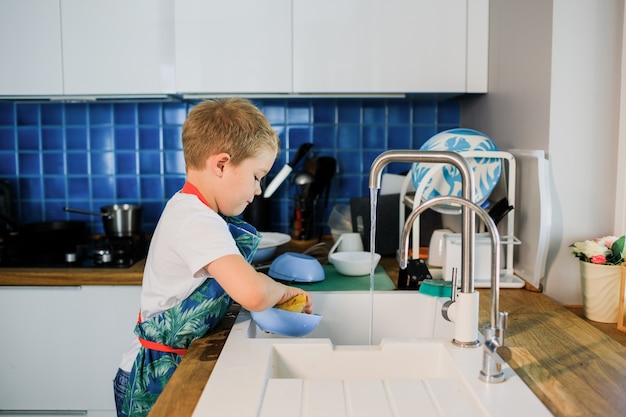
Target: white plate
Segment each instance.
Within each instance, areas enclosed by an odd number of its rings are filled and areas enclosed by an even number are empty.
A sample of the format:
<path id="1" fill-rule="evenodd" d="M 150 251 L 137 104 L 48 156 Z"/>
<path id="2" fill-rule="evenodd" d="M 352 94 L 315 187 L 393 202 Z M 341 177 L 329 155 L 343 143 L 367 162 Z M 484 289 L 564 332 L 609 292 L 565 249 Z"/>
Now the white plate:
<path id="1" fill-rule="evenodd" d="M 261 240 L 252 261 L 253 264 L 257 264 L 269 260 L 275 254 L 277 247 L 286 243 L 290 241 L 291 237 L 287 234 L 271 232 L 259 232 L 261 236 Z"/>
<path id="2" fill-rule="evenodd" d="M 450 164 L 414 163 L 411 172 L 413 184 L 416 190 L 423 189 L 422 198 L 423 202 L 438 196 L 462 196 L 462 179 L 459 170 Z M 489 137 L 482 133 L 471 129 L 462 129 L 458 128 L 440 132 L 429 139 L 419 150 L 453 151 L 462 154 L 468 151 L 498 151 L 497 147 Z M 501 158 L 482 158 L 466 157 L 474 173 L 475 179 L 475 202 L 481 206 L 487 199 L 499 181 L 502 169 Z M 447 213 L 457 212 L 457 207 L 450 205 L 446 207 L 438 207 L 439 211 Z M 427 184 L 421 184 L 424 180 Z"/>
<path id="3" fill-rule="evenodd" d="M 286 243 L 290 241 L 291 239 L 290 235 L 281 233 L 269 232 L 260 232 L 261 240 L 259 244 L 258 249 L 262 249 L 270 247 L 276 247 Z"/>

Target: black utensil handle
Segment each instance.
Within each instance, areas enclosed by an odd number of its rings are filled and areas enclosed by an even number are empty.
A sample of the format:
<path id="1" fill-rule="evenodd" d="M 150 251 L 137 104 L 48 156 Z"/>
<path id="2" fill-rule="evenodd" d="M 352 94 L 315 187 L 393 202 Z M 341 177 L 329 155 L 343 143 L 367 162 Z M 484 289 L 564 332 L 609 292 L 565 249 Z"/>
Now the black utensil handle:
<path id="1" fill-rule="evenodd" d="M 299 146 L 299 147 L 293 160 L 287 164 L 293 168 L 304 158 L 314 145 L 311 143 L 304 143 Z"/>

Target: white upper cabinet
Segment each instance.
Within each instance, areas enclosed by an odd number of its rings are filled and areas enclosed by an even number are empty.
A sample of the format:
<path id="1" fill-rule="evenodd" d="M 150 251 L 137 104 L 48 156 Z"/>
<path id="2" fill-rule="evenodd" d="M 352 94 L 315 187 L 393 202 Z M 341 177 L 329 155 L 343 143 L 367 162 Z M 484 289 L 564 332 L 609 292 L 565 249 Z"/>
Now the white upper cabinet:
<path id="1" fill-rule="evenodd" d="M 174 94 L 301 94 L 454 93 L 487 91 L 489 0 L 204 0 L 0 0 L 0 96 L 58 96 L 135 97 Z"/>
<path id="2" fill-rule="evenodd" d="M 59 95 L 63 93 L 63 83 L 61 53 L 61 27 L 59 2 L 50 0 L 0 0 L 0 95 Z"/>
<path id="3" fill-rule="evenodd" d="M 213 0 L 175 0 L 176 89 L 180 93 L 288 93 L 292 91 L 291 14 L 291 0 L 233 0 L 229 1 Z"/>
<path id="4" fill-rule="evenodd" d="M 65 87 L 64 93 L 68 95 L 134 95 L 175 93 L 173 16 L 174 10 L 173 0 L 109 0 L 105 1 L 61 0 L 62 12 L 63 63 Z"/>
<path id="5" fill-rule="evenodd" d="M 468 3 L 473 3 L 474 13 L 488 15 L 488 0 L 418 0 L 343 0 L 339 2 L 332 0 L 293 0 L 294 91 L 305 93 L 351 93 L 468 92 L 467 70 L 468 56 Z M 478 59 L 485 59 L 484 68 L 486 72 L 487 26 L 475 53 L 486 52 Z M 476 27 L 477 36 L 482 35 Z M 483 24 L 489 23 L 485 17 Z"/>

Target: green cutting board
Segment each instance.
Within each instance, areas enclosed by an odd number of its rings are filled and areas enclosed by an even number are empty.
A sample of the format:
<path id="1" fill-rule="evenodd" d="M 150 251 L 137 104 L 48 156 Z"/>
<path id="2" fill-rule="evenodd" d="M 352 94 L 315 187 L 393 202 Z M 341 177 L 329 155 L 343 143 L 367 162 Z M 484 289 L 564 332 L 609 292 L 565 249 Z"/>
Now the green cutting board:
<path id="1" fill-rule="evenodd" d="M 348 276 L 340 274 L 333 265 L 323 265 L 325 276 L 325 280 L 313 283 L 298 283 L 292 282 L 287 284 L 301 288 L 307 291 L 368 291 L 370 288 L 370 275 L 358 276 Z M 394 284 L 388 275 L 382 267 L 378 265 L 375 270 L 374 279 L 374 286 L 375 290 L 395 290 L 396 288 Z"/>

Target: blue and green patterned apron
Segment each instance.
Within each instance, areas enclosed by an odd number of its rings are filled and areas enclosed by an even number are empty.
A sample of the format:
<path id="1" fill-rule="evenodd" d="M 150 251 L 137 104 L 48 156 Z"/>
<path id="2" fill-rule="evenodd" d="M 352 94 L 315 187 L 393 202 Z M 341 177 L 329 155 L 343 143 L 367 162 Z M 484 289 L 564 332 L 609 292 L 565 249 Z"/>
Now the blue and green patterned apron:
<path id="1" fill-rule="evenodd" d="M 207 278 L 203 284 L 178 305 L 144 321 L 139 320 L 135 328 L 135 333 L 142 344 L 131 371 L 123 407 L 124 414 L 129 417 L 146 416 L 181 361 L 185 352 L 193 341 L 203 336 L 221 320 L 232 303 L 232 300 L 215 279 Z M 260 241 L 256 228 L 236 217 L 224 217 L 231 233 L 241 254 L 250 262 Z"/>

